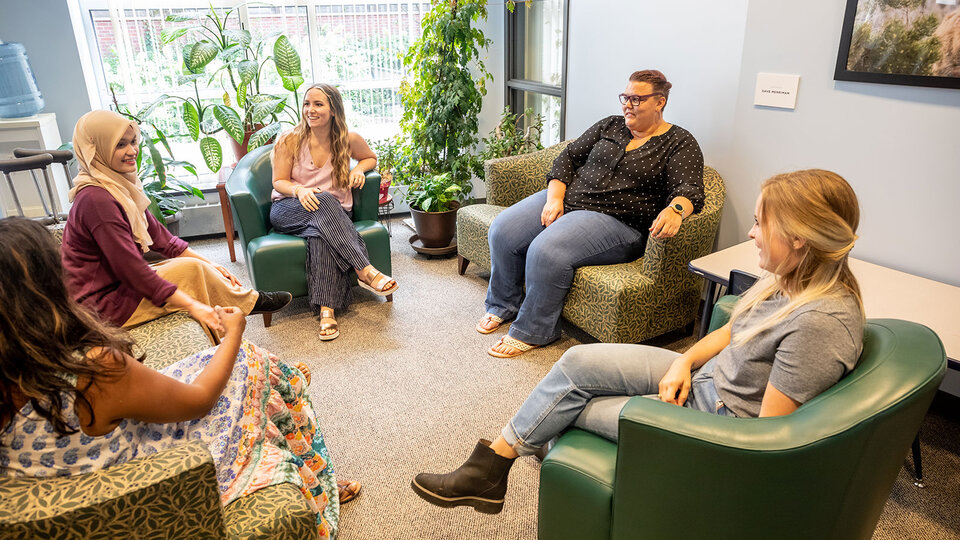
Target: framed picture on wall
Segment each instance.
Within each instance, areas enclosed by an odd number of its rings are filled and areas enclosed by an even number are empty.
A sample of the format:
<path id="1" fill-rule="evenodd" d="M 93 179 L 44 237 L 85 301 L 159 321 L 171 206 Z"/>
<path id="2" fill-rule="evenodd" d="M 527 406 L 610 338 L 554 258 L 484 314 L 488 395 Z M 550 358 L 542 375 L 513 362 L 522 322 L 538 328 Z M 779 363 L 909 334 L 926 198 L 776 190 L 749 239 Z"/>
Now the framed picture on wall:
<path id="1" fill-rule="evenodd" d="M 847 0 L 834 79 L 838 80 L 933 87 L 960 88 L 960 0 Z"/>

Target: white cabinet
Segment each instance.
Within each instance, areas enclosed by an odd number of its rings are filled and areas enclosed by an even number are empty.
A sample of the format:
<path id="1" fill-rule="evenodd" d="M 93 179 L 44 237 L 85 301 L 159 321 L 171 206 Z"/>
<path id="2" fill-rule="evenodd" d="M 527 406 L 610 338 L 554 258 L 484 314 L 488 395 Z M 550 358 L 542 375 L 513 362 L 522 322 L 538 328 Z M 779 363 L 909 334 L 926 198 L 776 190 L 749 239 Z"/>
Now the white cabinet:
<path id="1" fill-rule="evenodd" d="M 56 120 L 56 115 L 52 113 L 42 113 L 37 115 L 23 118 L 0 118 L 0 159 L 12 159 L 14 148 L 55 149 L 62 145 Z M 25 214 L 29 217 L 44 216 L 42 203 L 29 171 L 23 171 L 10 174 Z M 48 169 L 54 181 L 59 201 L 59 207 L 64 213 L 68 208 L 67 194 L 69 185 L 63 167 L 55 162 Z M 5 216 L 18 215 L 15 203 L 6 181 L 0 173 L 0 215 Z M 37 173 L 41 186 L 45 190 L 42 173 Z"/>

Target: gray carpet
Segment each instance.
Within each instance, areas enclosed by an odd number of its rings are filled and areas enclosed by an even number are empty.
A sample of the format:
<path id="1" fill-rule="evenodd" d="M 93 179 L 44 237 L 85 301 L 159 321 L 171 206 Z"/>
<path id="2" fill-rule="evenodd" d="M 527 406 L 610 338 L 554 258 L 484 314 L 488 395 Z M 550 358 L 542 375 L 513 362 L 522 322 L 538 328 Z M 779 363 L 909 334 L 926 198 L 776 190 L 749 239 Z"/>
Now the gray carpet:
<path id="1" fill-rule="evenodd" d="M 466 458 L 479 437 L 493 438 L 530 391 L 569 346 L 594 340 L 574 328 L 566 328 L 562 340 L 512 360 L 495 359 L 484 352 L 504 331 L 482 336 L 472 329 L 482 315 L 488 276 L 471 266 L 463 277 L 456 274 L 456 257 L 429 259 L 414 252 L 407 240 L 412 233 L 398 220 L 393 220 L 393 275 L 401 286 L 392 303 L 356 287 L 354 303 L 348 311 L 337 314 L 342 336 L 327 343 L 317 339 L 318 322 L 302 297 L 274 316 L 271 328 L 264 328 L 261 317 L 249 317 L 245 337 L 290 362 L 305 361 L 313 371 L 311 392 L 339 478 L 360 480 L 364 486 L 362 495 L 342 508 L 339 539 L 535 539 L 539 463 L 529 458 L 519 460 L 511 472 L 507 502 L 501 515 L 489 516 L 464 508 L 444 510 L 425 503 L 408 487 L 413 476 L 421 471 L 442 472 L 455 468 Z M 908 470 L 902 470 L 874 538 L 960 538 L 960 423 L 955 414 L 931 414 L 924 425 L 924 466 L 929 486 L 921 491 L 913 487 Z M 230 264 L 225 241 L 221 238 L 193 241 L 190 246 L 211 259 L 226 265 L 247 284 L 242 257 Z M 669 334 L 650 343 L 683 351 L 694 342 L 690 337 Z M 957 411 L 956 405 L 940 408 Z"/>

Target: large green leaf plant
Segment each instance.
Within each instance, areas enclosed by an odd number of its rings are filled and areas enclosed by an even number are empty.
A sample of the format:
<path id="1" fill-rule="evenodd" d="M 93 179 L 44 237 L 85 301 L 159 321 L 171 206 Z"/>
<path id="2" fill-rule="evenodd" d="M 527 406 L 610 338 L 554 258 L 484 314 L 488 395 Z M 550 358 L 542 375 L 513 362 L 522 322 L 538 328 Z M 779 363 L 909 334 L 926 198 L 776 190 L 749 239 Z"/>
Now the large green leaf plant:
<path id="1" fill-rule="evenodd" d="M 164 45 L 176 42 L 184 42 L 182 54 L 184 72 L 179 81 L 182 85 L 193 85 L 193 95 L 186 97 L 162 95 L 151 105 L 155 106 L 169 99 L 181 100 L 181 117 L 190 137 L 199 143 L 204 160 L 211 171 L 219 171 L 223 161 L 223 150 L 218 140 L 212 136 L 223 129 L 238 143 L 242 143 L 246 133 L 251 133 L 246 150 L 252 150 L 270 141 L 281 131 L 284 123 L 295 124 L 299 119 L 299 100 L 298 89 L 304 82 L 299 54 L 285 35 L 276 36 L 270 56 L 265 53 L 265 41 L 254 41 L 250 32 L 239 27 L 239 5 L 219 13 L 212 6 L 195 26 L 164 27 L 160 35 Z M 270 65 L 274 67 L 285 89 L 292 93 L 293 107 L 285 97 L 260 90 L 266 68 Z M 219 86 L 223 91 L 221 103 L 204 103 L 200 97 L 201 84 L 205 87 Z M 174 23 L 197 21 L 194 17 L 175 14 L 167 17 L 167 22 Z M 232 28 L 231 17 L 236 17 L 236 28 Z"/>
<path id="2" fill-rule="evenodd" d="M 481 51 L 491 43 L 474 24 L 487 18 L 486 0 L 432 0 L 432 6 L 421 21 L 422 35 L 411 47 L 402 60 L 408 72 L 408 79 L 401 83 L 400 92 L 403 111 L 401 122 L 404 144 L 398 164 L 397 182 L 412 188 L 406 191 L 406 203 L 417 209 L 426 201 L 419 190 L 411 187 L 446 174 L 447 182 L 459 188 L 442 191 L 459 202 L 464 201 L 472 191 L 473 152 L 478 140 L 478 117 L 486 91 L 485 82 L 492 78 L 481 59 Z"/>

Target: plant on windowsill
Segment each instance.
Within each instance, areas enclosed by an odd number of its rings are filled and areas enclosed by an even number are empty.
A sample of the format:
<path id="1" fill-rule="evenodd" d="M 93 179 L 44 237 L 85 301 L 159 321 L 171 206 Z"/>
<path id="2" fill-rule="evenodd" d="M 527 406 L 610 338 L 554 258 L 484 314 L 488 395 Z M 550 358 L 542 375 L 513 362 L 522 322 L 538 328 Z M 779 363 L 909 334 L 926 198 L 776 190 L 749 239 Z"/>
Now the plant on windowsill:
<path id="1" fill-rule="evenodd" d="M 273 46 L 272 55 L 265 55 L 263 41 L 254 42 L 248 29 L 227 28 L 232 15 L 239 17 L 238 6 L 225 11 L 222 18 L 212 6 L 197 25 L 186 27 L 170 27 L 162 29 L 161 38 L 163 45 L 182 39 L 187 41 L 183 48 L 183 65 L 185 73 L 179 83 L 193 85 L 193 96 L 187 97 L 162 95 L 155 104 L 171 99 L 182 100 L 182 119 L 191 138 L 199 143 L 204 160 L 211 171 L 217 172 L 222 165 L 223 153 L 220 143 L 213 135 L 224 129 L 233 140 L 235 155 L 238 160 L 249 151 L 268 143 L 281 131 L 284 123 L 294 125 L 300 120 L 298 87 L 304 82 L 299 55 L 285 35 L 278 36 Z M 287 97 L 261 91 L 261 79 L 271 63 L 285 88 L 292 93 L 294 107 L 287 102 Z M 200 97 L 200 80 L 206 87 L 217 86 L 223 89 L 222 103 L 204 104 Z M 169 15 L 166 22 L 188 22 L 196 19 L 183 15 Z M 211 74 L 207 74 L 206 69 L 217 58 L 222 64 Z"/>
<path id="2" fill-rule="evenodd" d="M 489 46 L 490 40 L 474 25 L 487 17 L 486 1 L 480 0 L 433 0 L 431 9 L 421 20 L 422 35 L 411 47 L 402 60 L 410 78 L 401 83 L 400 93 L 403 110 L 401 125 L 404 140 L 397 164 L 396 183 L 407 187 L 405 198 L 412 211 L 431 212 L 420 204 L 436 201 L 436 197 L 420 197 L 425 185 L 443 184 L 442 197 L 458 205 L 446 205 L 449 213 L 455 212 L 455 207 L 464 202 L 472 191 L 473 152 L 478 140 L 478 117 L 486 91 L 485 84 L 491 77 L 480 58 L 480 51 Z M 450 229 L 439 236 L 416 227 L 418 235 L 427 247 L 427 238 L 447 238 L 447 242 L 435 247 L 447 247 L 454 234 L 455 215 L 442 221 Z"/>
<path id="3" fill-rule="evenodd" d="M 400 144 L 397 137 L 392 137 L 381 140 L 372 141 L 371 146 L 377 157 L 377 168 L 381 178 L 379 199 L 382 205 L 386 198 L 388 193 L 388 189 L 392 182 L 394 170 L 398 161 L 400 149 Z"/>
<path id="4" fill-rule="evenodd" d="M 532 108 L 527 108 L 520 116 L 513 113 L 506 106 L 501 115 L 501 119 L 498 124 L 482 142 L 484 148 L 479 154 L 473 164 L 475 175 L 482 179 L 484 175 L 484 161 L 492 159 L 520 155 L 544 149 L 541 140 L 543 117 L 539 114 L 534 115 Z M 523 118 L 532 119 L 532 124 L 523 129 Z"/>

